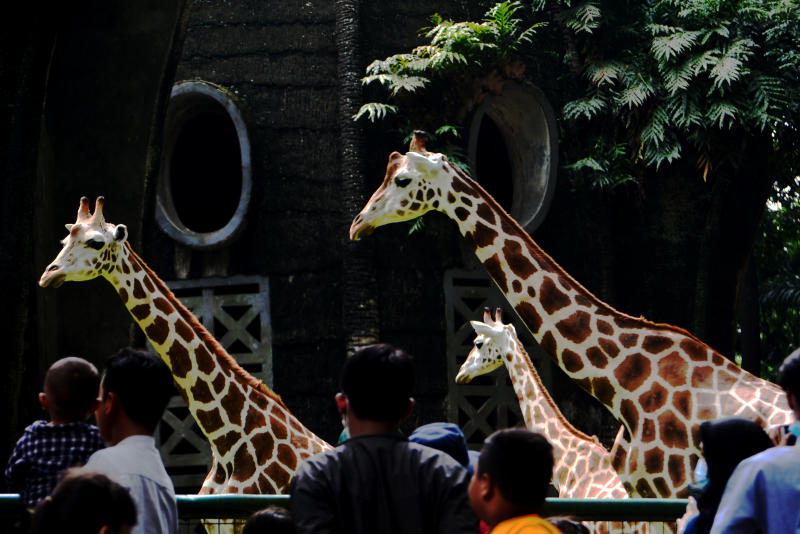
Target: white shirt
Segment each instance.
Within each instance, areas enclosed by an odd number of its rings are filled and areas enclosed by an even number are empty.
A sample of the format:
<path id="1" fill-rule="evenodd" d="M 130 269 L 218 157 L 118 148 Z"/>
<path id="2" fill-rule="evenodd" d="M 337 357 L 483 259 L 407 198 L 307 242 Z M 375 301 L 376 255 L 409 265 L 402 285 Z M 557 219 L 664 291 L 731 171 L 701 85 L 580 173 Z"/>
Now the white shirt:
<path id="1" fill-rule="evenodd" d="M 130 534 L 174 534 L 177 530 L 177 506 L 174 488 L 171 480 L 167 474 L 153 437 L 144 435 L 135 435 L 127 438 L 115 445 L 95 452 L 83 467 L 85 471 L 101 473 L 128 489 L 137 509 L 137 523 Z"/>

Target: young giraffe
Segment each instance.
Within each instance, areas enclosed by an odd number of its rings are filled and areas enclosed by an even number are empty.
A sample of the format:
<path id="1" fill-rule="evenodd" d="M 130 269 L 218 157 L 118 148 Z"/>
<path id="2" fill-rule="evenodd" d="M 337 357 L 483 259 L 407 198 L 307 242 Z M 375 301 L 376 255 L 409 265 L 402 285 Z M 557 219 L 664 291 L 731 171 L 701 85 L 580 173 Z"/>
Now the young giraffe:
<path id="1" fill-rule="evenodd" d="M 553 445 L 555 460 L 553 483 L 562 498 L 628 498 L 628 494 L 615 470 L 611 466 L 609 453 L 595 436 L 590 436 L 576 429 L 563 415 L 543 385 L 512 324 L 502 324 L 501 311 L 497 309 L 493 320 L 488 310 L 484 312 L 483 322 L 469 321 L 476 333 L 474 345 L 454 380 L 462 385 L 505 364 L 520 405 L 526 427 L 543 433 Z"/>
<path id="2" fill-rule="evenodd" d="M 76 223 L 66 225 L 69 235 L 62 241 L 63 249 L 46 269 L 38 284 L 43 287 L 59 287 L 64 281 L 85 281 L 101 276 L 110 282 L 157 352 L 170 368 L 181 395 L 211 445 L 214 466 L 201 487 L 201 494 L 232 493 L 285 493 L 290 480 L 302 459 L 331 447 L 302 425 L 274 392 L 246 372 L 237 363 L 134 252 L 127 241 L 127 227 L 104 222 L 102 197 L 97 198 L 94 214 L 90 214 L 88 200 L 85 196 L 80 201 Z"/>
<path id="3" fill-rule="evenodd" d="M 571 378 L 606 406 L 625 427 L 612 448 L 612 462 L 630 495 L 645 497 L 687 496 L 691 470 L 700 453 L 698 430 L 701 421 L 734 415 L 749 418 L 770 426 L 789 423 L 793 418 L 780 387 L 747 373 L 681 328 L 627 316 L 598 299 L 556 264 L 481 186 L 447 161 L 442 154 L 426 152 L 422 135 L 415 134 L 407 154 L 391 153 L 383 183 L 351 224 L 350 237 L 355 240 L 367 235 L 380 225 L 412 219 L 430 210 L 440 210 L 453 219 L 483 265 L 536 340 Z"/>
<path id="4" fill-rule="evenodd" d="M 469 321 L 476 333 L 473 347 L 458 372 L 455 381 L 462 384 L 505 365 L 511 379 L 527 428 L 541 432 L 553 446 L 555 459 L 553 483 L 562 498 L 629 499 L 628 494 L 619 476 L 611 465 L 611 456 L 595 436 L 589 436 L 575 428 L 563 415 L 543 384 L 512 324 L 503 324 L 500 307 L 496 309 L 494 319 L 487 308 L 484 313 L 483 321 Z M 602 522 L 585 523 L 591 532 L 602 534 L 613 532 L 645 534 L 649 529 L 646 523 Z M 661 529 L 665 532 L 674 532 L 672 525 L 664 525 Z"/>

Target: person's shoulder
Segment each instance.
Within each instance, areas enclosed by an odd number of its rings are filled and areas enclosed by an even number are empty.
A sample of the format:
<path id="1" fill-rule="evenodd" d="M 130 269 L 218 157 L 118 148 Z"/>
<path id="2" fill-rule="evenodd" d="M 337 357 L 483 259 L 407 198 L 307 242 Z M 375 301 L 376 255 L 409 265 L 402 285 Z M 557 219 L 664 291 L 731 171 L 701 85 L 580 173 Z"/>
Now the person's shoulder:
<path id="1" fill-rule="evenodd" d="M 50 423 L 45 420 L 36 420 L 24 429 L 24 434 L 31 435 L 35 435 L 47 430 L 49 428 L 53 426 L 48 424 Z"/>

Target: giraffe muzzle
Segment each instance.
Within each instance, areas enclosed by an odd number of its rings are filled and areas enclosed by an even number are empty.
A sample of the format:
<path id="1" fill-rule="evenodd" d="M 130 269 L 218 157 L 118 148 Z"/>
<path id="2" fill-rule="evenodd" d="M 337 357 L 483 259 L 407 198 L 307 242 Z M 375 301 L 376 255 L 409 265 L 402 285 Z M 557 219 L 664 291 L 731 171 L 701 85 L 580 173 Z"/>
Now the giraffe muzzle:
<path id="1" fill-rule="evenodd" d="M 58 273 L 60 266 L 56 264 L 51 264 L 42 275 L 39 281 L 39 285 L 42 287 L 51 287 L 58 288 L 63 284 L 66 278 L 66 274 L 62 273 Z"/>
<path id="2" fill-rule="evenodd" d="M 374 231 L 375 227 L 369 224 L 365 224 L 361 222 L 361 216 L 359 215 L 353 222 L 349 231 L 350 239 L 354 241 L 357 241 L 363 237 L 367 237 L 371 235 Z"/>

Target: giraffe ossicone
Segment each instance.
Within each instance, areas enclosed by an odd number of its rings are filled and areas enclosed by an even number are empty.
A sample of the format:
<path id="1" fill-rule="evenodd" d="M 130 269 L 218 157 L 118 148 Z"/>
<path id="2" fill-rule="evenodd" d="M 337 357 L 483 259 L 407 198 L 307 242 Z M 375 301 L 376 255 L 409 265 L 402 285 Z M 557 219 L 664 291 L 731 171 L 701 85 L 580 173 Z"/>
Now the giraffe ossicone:
<path id="1" fill-rule="evenodd" d="M 624 427 L 611 451 L 613 465 L 631 495 L 646 497 L 686 497 L 692 469 L 700 454 L 698 429 L 701 421 L 734 415 L 759 421 L 766 426 L 785 424 L 794 419 L 780 388 L 743 370 L 683 329 L 626 315 L 594 296 L 559 266 L 479 184 L 449 162 L 444 155 L 426 151 L 423 136 L 415 132 L 408 154 L 391 153 L 384 180 L 350 226 L 350 239 L 358 240 L 382 225 L 413 219 L 431 210 L 439 210 L 454 220 L 479 260 L 539 344 L 574 381 L 608 408 Z"/>
<path id="2" fill-rule="evenodd" d="M 103 215 L 103 197 L 97 197 L 94 213 L 90 214 L 88 198 L 81 197 L 76 223 L 66 225 L 69 234 L 62 242 L 63 248 L 52 263 L 46 268 L 39 281 L 41 287 L 57 287 L 66 281 L 85 281 L 101 276 L 111 283 L 136 322 L 142 329 L 156 351 L 170 368 L 178 390 L 211 446 L 213 465 L 201 488 L 201 493 L 285 493 L 291 478 L 302 460 L 311 455 L 329 448 L 329 444 L 312 433 L 290 412 L 279 396 L 241 367 L 129 246 L 126 226 L 107 223 Z"/>

